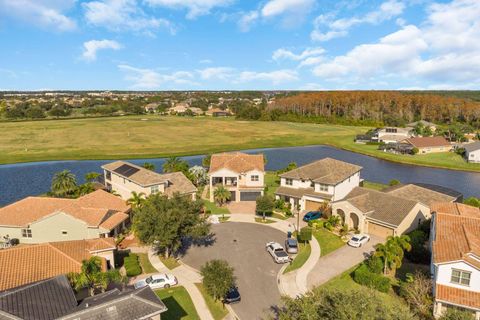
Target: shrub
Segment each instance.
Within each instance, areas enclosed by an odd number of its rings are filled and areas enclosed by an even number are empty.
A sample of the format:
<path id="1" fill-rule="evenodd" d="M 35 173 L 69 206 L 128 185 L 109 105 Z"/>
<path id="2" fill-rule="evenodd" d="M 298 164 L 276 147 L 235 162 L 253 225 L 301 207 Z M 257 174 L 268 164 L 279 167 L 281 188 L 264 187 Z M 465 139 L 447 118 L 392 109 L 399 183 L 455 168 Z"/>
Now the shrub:
<path id="1" fill-rule="evenodd" d="M 141 267 L 139 263 L 138 255 L 134 254 L 130 254 L 129 256 L 124 258 L 124 268 L 125 266 L 127 276 L 132 277 L 132 276 L 136 276 L 142 273 L 142 271 Z"/>
<path id="2" fill-rule="evenodd" d="M 312 229 L 309 227 L 304 227 L 300 229 L 300 231 L 298 239 L 301 241 L 306 242 L 311 240 L 312 238 Z"/>
<path id="3" fill-rule="evenodd" d="M 368 269 L 372 272 L 376 274 L 382 274 L 383 272 L 384 266 L 383 262 L 381 258 L 377 256 L 371 256 L 366 262 Z"/>
<path id="4" fill-rule="evenodd" d="M 391 289 L 391 285 L 390 280 L 382 275 L 371 272 L 368 267 L 364 264 L 363 264 L 354 271 L 354 281 L 360 284 L 377 290 L 381 292 L 387 293 Z"/>
<path id="5" fill-rule="evenodd" d="M 446 312 L 438 319 L 441 320 L 473 320 L 474 318 L 473 313 L 465 310 L 455 309 L 457 308 L 448 308 Z"/>
<path id="6" fill-rule="evenodd" d="M 398 185 L 401 183 L 400 181 L 396 179 L 393 179 L 389 181 L 389 186 L 393 186 Z"/>
<path id="7" fill-rule="evenodd" d="M 420 230 L 415 230 L 408 234 L 410 238 L 411 250 L 405 252 L 405 257 L 412 262 L 417 263 L 429 264 L 431 255 L 430 251 L 426 247 L 425 245 L 428 239 L 428 235 L 424 231 Z"/>
<path id="8" fill-rule="evenodd" d="M 411 152 L 412 152 L 413 156 L 414 155 L 419 153 L 419 149 L 415 147 L 414 147 Z"/>

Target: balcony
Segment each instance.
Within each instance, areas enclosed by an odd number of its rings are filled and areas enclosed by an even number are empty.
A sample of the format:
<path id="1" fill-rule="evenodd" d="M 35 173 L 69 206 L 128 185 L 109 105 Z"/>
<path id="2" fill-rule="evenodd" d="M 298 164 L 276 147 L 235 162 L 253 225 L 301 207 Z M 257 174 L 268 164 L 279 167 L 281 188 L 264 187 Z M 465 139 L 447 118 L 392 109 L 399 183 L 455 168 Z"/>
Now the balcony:
<path id="1" fill-rule="evenodd" d="M 213 177 L 212 180 L 212 185 L 223 185 L 226 187 L 236 187 L 237 185 L 237 178 L 235 177 Z"/>

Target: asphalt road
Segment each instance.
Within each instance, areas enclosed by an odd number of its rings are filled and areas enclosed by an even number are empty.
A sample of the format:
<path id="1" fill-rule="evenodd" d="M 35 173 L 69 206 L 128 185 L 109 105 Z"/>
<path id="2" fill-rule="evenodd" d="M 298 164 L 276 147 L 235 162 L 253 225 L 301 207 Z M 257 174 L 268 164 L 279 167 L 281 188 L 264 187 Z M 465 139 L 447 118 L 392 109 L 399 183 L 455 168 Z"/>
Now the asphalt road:
<path id="1" fill-rule="evenodd" d="M 262 319 L 271 314 L 271 308 L 280 303 L 280 295 L 276 281 L 277 275 L 282 265 L 276 264 L 265 250 L 265 243 L 273 240 L 282 244 L 287 236 L 280 231 L 267 226 L 248 223 L 228 222 L 211 226 L 216 240 L 211 246 L 194 246 L 188 249 L 182 260 L 185 264 L 199 270 L 203 264 L 212 259 L 222 259 L 228 261 L 230 265 L 234 267 L 240 294 L 242 298 L 241 303 L 231 305 L 241 320 Z"/>

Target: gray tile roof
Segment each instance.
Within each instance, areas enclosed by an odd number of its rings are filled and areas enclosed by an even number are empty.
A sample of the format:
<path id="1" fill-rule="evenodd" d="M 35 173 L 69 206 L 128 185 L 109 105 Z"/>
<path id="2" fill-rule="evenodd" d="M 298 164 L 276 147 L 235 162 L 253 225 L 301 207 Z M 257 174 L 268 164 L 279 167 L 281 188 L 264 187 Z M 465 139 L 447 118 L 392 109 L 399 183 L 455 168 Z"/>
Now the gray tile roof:
<path id="1" fill-rule="evenodd" d="M 319 183 L 335 185 L 345 180 L 362 169 L 361 166 L 356 165 L 330 158 L 322 159 L 281 174 L 280 177 L 286 178 L 310 180 Z"/>
<path id="2" fill-rule="evenodd" d="M 411 200 L 422 203 L 429 206 L 433 203 L 438 202 L 452 202 L 458 199 L 462 195 L 457 193 L 457 196 L 451 195 L 454 190 L 443 190 L 438 187 L 432 186 L 428 187 L 429 185 L 406 184 L 404 185 L 399 185 L 387 188 L 381 191 L 391 194 L 395 196 Z"/>
<path id="3" fill-rule="evenodd" d="M 57 318 L 66 314 L 78 305 L 66 276 L 62 275 L 56 277 L 15 288 L 6 291 L 0 292 L 0 309 L 4 314 L 0 313 L 0 319 L 11 319 L 38 320 L 49 320 Z"/>
<path id="4" fill-rule="evenodd" d="M 347 201 L 360 210 L 368 217 L 385 223 L 390 225 L 397 226 L 401 223 L 415 206 L 418 202 L 411 200 L 402 198 L 385 193 L 381 191 L 359 187 L 355 187 L 343 200 L 337 201 Z"/>
<path id="5" fill-rule="evenodd" d="M 148 286 L 140 289 L 120 291 L 116 289 L 91 297 L 85 299 L 74 311 L 59 319 L 66 320 L 128 320 L 149 318 L 159 314 L 167 310 L 166 306 L 162 302 Z"/>
<path id="6" fill-rule="evenodd" d="M 472 152 L 480 149 L 480 141 L 476 141 L 476 142 L 466 144 L 463 146 L 466 151 L 468 152 Z"/>

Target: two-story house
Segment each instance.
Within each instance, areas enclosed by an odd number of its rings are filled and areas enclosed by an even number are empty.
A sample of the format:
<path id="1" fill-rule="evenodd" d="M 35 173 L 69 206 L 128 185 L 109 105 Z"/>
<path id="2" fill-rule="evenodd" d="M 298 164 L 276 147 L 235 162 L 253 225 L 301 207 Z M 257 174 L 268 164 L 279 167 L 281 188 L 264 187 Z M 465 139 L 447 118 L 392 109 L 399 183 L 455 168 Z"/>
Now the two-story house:
<path id="1" fill-rule="evenodd" d="M 215 189 L 218 185 L 222 185 L 229 190 L 231 194 L 230 201 L 238 202 L 241 201 L 255 201 L 257 197 L 263 195 L 264 191 L 264 158 L 262 154 L 256 154 L 252 155 L 239 152 L 227 153 L 215 154 L 211 156 L 209 172 L 209 179 L 210 201 L 214 202 L 214 193 Z"/>
<path id="2" fill-rule="evenodd" d="M 360 184 L 360 172 L 362 167 L 345 162 L 330 158 L 325 158 L 287 172 L 280 175 L 280 185 L 275 194 L 277 199 L 281 198 L 292 204 L 292 208 L 300 207 L 300 210 L 317 210 L 323 201 L 335 201 L 343 198 L 354 188 Z"/>
<path id="3" fill-rule="evenodd" d="M 188 196 L 195 200 L 197 189 L 189 179 L 181 172 L 177 172 L 160 174 L 128 162 L 122 161 L 115 161 L 115 162 L 103 165 L 105 186 L 109 190 L 113 190 L 122 197 L 122 199 L 127 200 L 131 198 L 132 192 L 143 193 L 146 197 L 154 193 L 161 193 L 171 197 L 175 193 Z"/>
<path id="4" fill-rule="evenodd" d="M 433 214 L 431 225 L 430 246 L 432 254 L 431 271 L 433 282 L 434 308 L 434 316 L 438 318 L 449 308 L 458 308 L 472 312 L 476 320 L 480 320 L 480 209 L 459 203 L 436 203 L 431 206 Z"/>

